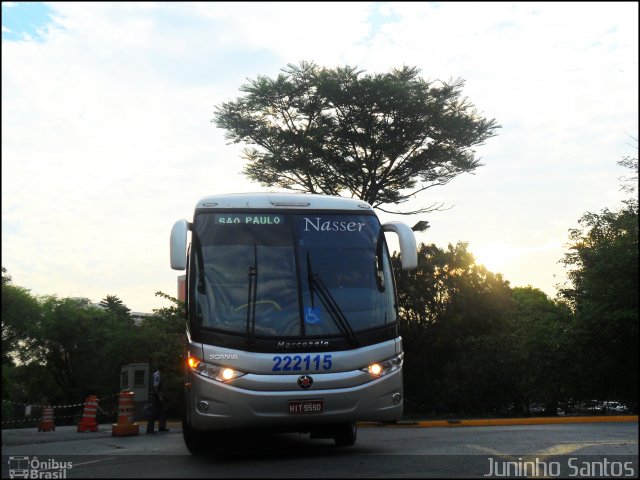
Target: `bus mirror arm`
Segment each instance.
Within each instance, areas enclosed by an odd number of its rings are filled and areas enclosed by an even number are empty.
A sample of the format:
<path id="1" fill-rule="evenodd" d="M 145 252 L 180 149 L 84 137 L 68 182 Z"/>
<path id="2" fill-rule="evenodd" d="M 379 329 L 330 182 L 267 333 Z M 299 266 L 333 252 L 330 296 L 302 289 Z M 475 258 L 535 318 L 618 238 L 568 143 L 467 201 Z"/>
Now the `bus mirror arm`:
<path id="1" fill-rule="evenodd" d="M 402 270 L 408 270 L 415 269 L 417 266 L 417 250 L 416 241 L 414 233 L 409 226 L 401 222 L 395 221 L 391 221 L 382 225 L 383 232 L 393 232 L 398 235 L 401 254 Z"/>
<path id="2" fill-rule="evenodd" d="M 189 229 L 189 224 L 186 220 L 182 219 L 177 221 L 176 221 L 171 231 L 170 242 L 170 260 L 171 268 L 175 270 L 186 270 L 186 260 L 187 232 Z"/>

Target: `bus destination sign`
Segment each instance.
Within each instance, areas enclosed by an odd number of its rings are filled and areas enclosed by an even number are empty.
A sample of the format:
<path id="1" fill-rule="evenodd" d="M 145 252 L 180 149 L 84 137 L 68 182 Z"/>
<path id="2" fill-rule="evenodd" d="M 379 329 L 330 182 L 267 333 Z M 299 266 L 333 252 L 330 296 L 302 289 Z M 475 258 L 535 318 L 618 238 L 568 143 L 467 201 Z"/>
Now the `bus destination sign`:
<path id="1" fill-rule="evenodd" d="M 226 225 L 240 224 L 253 225 L 280 225 L 284 223 L 284 218 L 282 215 L 272 214 L 243 214 L 239 215 L 225 214 L 215 214 L 215 224 Z"/>

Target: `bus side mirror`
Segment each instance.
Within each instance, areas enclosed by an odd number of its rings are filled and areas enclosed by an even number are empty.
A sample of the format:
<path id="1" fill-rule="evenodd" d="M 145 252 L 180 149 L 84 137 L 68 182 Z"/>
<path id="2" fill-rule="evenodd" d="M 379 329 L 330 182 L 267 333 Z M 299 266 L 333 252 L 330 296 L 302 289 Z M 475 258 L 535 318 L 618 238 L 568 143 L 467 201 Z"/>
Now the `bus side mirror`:
<path id="1" fill-rule="evenodd" d="M 171 268 L 175 270 L 186 270 L 186 262 L 187 232 L 189 228 L 189 224 L 186 220 L 182 219 L 177 221 L 176 222 L 171 230 L 170 245 L 170 258 Z"/>
<path id="2" fill-rule="evenodd" d="M 384 232 L 393 232 L 397 234 L 399 238 L 399 243 L 401 254 L 402 270 L 408 270 L 415 269 L 418 263 L 417 256 L 417 250 L 415 236 L 413 230 L 405 224 L 397 221 L 392 221 L 381 225 Z"/>

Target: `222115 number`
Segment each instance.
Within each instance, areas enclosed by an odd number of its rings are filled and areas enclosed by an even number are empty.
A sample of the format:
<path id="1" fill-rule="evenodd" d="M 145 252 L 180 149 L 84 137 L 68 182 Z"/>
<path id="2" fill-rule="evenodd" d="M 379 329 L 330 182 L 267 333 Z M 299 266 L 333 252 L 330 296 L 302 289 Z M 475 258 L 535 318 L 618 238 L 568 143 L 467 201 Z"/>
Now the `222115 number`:
<path id="1" fill-rule="evenodd" d="M 298 355 L 292 356 L 287 355 L 281 356 L 274 356 L 272 360 L 274 363 L 272 369 L 273 372 L 284 371 L 289 371 L 330 370 L 332 366 L 331 354 L 326 354 L 324 355 L 317 355 L 313 356 L 309 355 L 303 356 Z"/>

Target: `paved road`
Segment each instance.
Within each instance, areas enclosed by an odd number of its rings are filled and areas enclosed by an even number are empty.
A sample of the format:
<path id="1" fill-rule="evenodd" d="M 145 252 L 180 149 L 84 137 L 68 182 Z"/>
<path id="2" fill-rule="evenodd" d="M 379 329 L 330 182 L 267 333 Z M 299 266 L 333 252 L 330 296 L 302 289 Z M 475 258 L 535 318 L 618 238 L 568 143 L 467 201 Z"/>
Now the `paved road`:
<path id="1" fill-rule="evenodd" d="M 637 421 L 570 424 L 483 426 L 465 428 L 429 427 L 420 424 L 389 427 L 364 426 L 360 428 L 358 442 L 354 447 L 338 448 L 329 440 L 310 440 L 307 435 L 254 435 L 228 439 L 226 447 L 203 458 L 190 457 L 184 445 L 179 425 L 170 423 L 170 433 L 129 437 L 112 437 L 110 425 L 101 425 L 98 432 L 78 433 L 75 427 L 58 427 L 53 432 L 39 432 L 35 429 L 3 431 L 2 476 L 8 478 L 10 465 L 16 472 L 17 458 L 27 459 L 41 471 L 67 478 L 196 478 L 200 477 L 265 478 L 353 478 L 396 477 L 481 478 L 493 472 L 499 474 L 512 467 L 538 468 L 534 474 L 554 477 L 557 469 L 564 477 L 576 472 L 582 477 L 602 477 L 604 473 L 638 476 L 638 425 Z"/>

